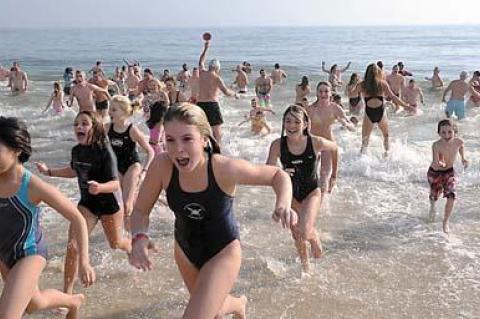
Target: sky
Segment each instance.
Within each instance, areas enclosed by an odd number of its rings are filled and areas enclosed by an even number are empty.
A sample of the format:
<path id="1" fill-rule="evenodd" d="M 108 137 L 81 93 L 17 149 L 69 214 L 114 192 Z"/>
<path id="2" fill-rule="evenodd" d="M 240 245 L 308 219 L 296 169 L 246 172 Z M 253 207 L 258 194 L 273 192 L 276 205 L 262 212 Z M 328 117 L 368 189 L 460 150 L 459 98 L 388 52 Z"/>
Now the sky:
<path id="1" fill-rule="evenodd" d="M 10 28 L 25 27 L 29 28 L 110 27 L 174 27 L 235 26 L 314 26 L 411 25 L 480 24 L 480 1 L 476 0 L 307 0 L 184 0 L 24 0 L 0 0 L 0 28 Z"/>

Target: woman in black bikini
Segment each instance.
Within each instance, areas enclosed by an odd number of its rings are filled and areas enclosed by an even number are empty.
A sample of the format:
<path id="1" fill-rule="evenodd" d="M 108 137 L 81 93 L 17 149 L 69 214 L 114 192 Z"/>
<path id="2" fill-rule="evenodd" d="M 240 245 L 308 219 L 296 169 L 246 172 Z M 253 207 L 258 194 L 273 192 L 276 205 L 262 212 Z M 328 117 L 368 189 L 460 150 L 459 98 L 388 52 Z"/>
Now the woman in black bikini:
<path id="1" fill-rule="evenodd" d="M 365 112 L 362 129 L 362 142 L 361 153 L 364 154 L 368 146 L 369 138 L 375 123 L 377 123 L 382 133 L 384 139 L 385 157 L 388 155 L 389 147 L 388 120 L 385 112 L 384 101 L 384 97 L 389 97 L 395 102 L 406 107 L 406 103 L 399 99 L 391 90 L 387 82 L 383 80 L 381 71 L 376 64 L 371 63 L 366 70 L 364 80 L 357 85 L 356 89 L 352 91 L 352 95 L 359 93 L 363 94 L 365 105 Z"/>

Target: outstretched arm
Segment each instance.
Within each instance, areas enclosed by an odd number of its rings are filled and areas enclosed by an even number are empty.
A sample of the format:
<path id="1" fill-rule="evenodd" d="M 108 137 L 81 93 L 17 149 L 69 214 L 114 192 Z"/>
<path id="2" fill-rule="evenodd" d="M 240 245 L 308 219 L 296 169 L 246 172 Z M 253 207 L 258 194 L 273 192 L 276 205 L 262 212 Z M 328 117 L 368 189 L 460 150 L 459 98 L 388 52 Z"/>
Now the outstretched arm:
<path id="1" fill-rule="evenodd" d="M 347 65 L 342 69 L 340 69 L 341 74 L 342 73 L 348 70 L 351 65 L 351 61 L 349 61 Z"/>
<path id="2" fill-rule="evenodd" d="M 330 71 L 325 68 L 325 63 L 326 62 L 322 61 L 322 65 L 321 68 L 323 72 L 330 74 Z"/>
<path id="3" fill-rule="evenodd" d="M 209 46 L 209 41 L 205 41 L 203 50 L 200 56 L 199 61 L 199 66 L 200 70 L 204 70 L 206 69 L 205 66 L 206 53 L 207 53 Z"/>

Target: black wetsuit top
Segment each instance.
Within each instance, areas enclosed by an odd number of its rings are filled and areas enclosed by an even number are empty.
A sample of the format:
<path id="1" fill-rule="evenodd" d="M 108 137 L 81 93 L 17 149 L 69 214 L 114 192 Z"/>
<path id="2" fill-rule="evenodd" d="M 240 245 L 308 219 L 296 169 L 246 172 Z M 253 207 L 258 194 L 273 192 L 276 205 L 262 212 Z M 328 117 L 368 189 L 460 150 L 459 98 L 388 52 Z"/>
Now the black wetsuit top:
<path id="1" fill-rule="evenodd" d="M 136 143 L 131 139 L 130 134 L 130 130 L 133 124 L 130 124 L 125 132 L 121 133 L 116 132 L 113 127 L 113 122 L 110 126 L 108 133 L 109 140 L 117 159 L 117 165 L 119 173 L 125 174 L 130 166 L 140 161 Z"/>
<path id="2" fill-rule="evenodd" d="M 371 96 L 369 97 L 364 97 L 365 103 L 365 113 L 372 123 L 377 123 L 381 121 L 383 117 L 384 113 L 384 97 L 382 96 Z M 375 98 L 379 100 L 383 103 L 378 107 L 374 108 L 368 106 L 368 101 Z"/>
<path id="3" fill-rule="evenodd" d="M 318 187 L 318 173 L 317 175 L 318 160 L 317 155 L 314 150 L 311 136 L 308 136 L 307 143 L 305 150 L 302 154 L 298 155 L 293 154 L 288 150 L 287 137 L 284 135 L 281 139 L 280 150 L 280 159 L 284 170 L 290 174 L 293 190 L 293 197 L 299 202 L 303 201 L 308 195 Z"/>
<path id="4" fill-rule="evenodd" d="M 189 193 L 182 190 L 179 181 L 179 173 L 175 165 L 173 165 L 171 179 L 167 188 L 166 193 L 168 205 L 175 215 L 175 229 L 174 233 L 175 239 L 191 263 L 199 269 L 208 261 L 234 240 L 239 238 L 239 233 L 237 224 L 233 214 L 233 197 L 223 192 L 218 185 L 215 179 L 212 166 L 212 159 L 208 158 L 208 186 L 204 191 Z"/>

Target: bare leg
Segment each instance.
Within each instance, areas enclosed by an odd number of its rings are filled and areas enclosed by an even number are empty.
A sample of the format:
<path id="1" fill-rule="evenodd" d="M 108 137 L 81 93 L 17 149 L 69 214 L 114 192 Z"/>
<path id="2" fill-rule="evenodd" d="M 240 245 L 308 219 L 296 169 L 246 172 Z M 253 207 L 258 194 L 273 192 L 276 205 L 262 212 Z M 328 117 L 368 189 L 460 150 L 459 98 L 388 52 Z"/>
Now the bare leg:
<path id="1" fill-rule="evenodd" d="M 386 116 L 386 114 L 385 113 L 381 120 L 378 124 L 383 136 L 383 142 L 385 153 L 384 152 L 384 157 L 386 157 L 388 156 L 389 148 L 389 131 L 388 120 Z"/>
<path id="2" fill-rule="evenodd" d="M 64 278 L 64 292 L 69 294 L 73 294 L 73 289 L 78 273 L 78 251 L 77 244 L 75 240 L 76 236 L 72 229 L 71 225 L 69 228 L 69 236 L 65 261 Z M 78 206 L 79 211 L 80 211 L 86 220 L 89 235 L 93 231 L 98 221 L 97 217 L 91 213 L 88 209 L 82 206 Z"/>
<path id="3" fill-rule="evenodd" d="M 240 319 L 245 319 L 246 298 L 243 296 L 239 298 L 233 297 L 229 293 L 238 275 L 241 261 L 241 250 L 239 241 L 234 241 L 228 245 L 220 252 L 205 264 L 200 271 L 189 261 L 177 243 L 175 243 L 175 259 L 183 279 L 191 295 L 189 303 L 183 317 L 185 319 L 193 318 L 200 319 L 208 319 L 229 314 L 234 314 Z"/>
<path id="4" fill-rule="evenodd" d="M 124 209 L 124 226 L 126 231 L 129 232 L 130 230 L 130 216 L 133 210 L 133 207 L 138 184 L 141 171 L 141 167 L 140 163 L 135 163 L 129 167 L 126 173 L 121 179 L 121 184 Z"/>
<path id="5" fill-rule="evenodd" d="M 430 198 L 430 205 L 429 216 L 429 220 L 431 223 L 435 222 L 436 212 L 436 200 L 432 198 Z"/>
<path id="6" fill-rule="evenodd" d="M 122 232 L 123 224 L 123 213 L 121 208 L 118 212 L 112 215 L 104 215 L 100 217 L 101 222 L 106 236 L 110 246 L 113 249 L 119 249 L 123 250 L 128 253 L 132 252 L 131 251 L 131 240 L 123 236 L 123 230 Z"/>
<path id="7" fill-rule="evenodd" d="M 212 126 L 212 129 L 214 137 L 218 144 L 221 145 L 221 137 L 222 139 L 221 132 L 221 125 L 215 125 L 217 126 Z"/>
<path id="8" fill-rule="evenodd" d="M 363 123 L 362 128 L 362 144 L 361 151 L 360 149 L 361 154 L 366 154 L 366 151 L 369 143 L 369 139 L 373 128 L 373 124 L 370 120 L 367 115 L 364 115 Z"/>
<path id="9" fill-rule="evenodd" d="M 450 230 L 449 229 L 449 219 L 452 213 L 454 204 L 454 198 L 448 198 L 445 207 L 445 213 L 443 223 L 443 231 L 448 234 Z"/>

